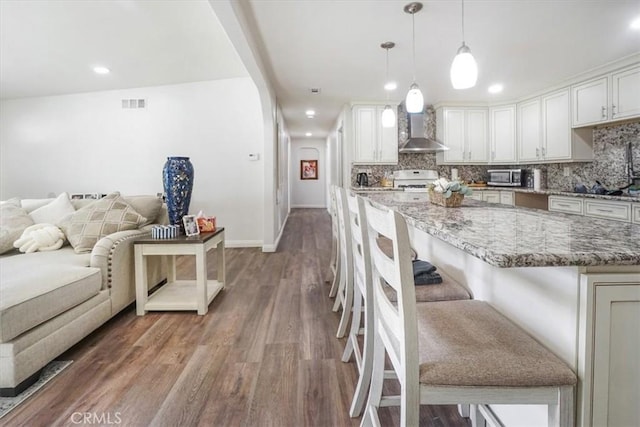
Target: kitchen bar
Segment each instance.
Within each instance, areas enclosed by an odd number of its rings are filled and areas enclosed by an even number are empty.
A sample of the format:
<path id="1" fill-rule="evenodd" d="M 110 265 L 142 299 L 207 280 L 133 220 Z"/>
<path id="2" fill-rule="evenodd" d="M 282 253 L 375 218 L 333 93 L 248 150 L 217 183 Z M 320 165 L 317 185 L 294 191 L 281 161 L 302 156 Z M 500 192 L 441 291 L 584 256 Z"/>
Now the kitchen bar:
<path id="1" fill-rule="evenodd" d="M 375 203 L 399 211 L 408 220 L 412 245 L 421 259 L 428 260 L 470 290 L 475 298 L 486 301 L 526 330 L 570 365 L 579 376 L 577 403 L 577 426 L 598 426 L 603 417 L 620 421 L 611 425 L 635 425 L 630 421 L 638 419 L 638 407 L 631 402 L 640 401 L 640 333 L 637 326 L 640 322 L 640 225 L 482 202 L 465 198 L 460 208 L 446 208 L 431 204 L 426 193 L 382 192 L 362 192 L 363 196 Z M 492 406 L 493 410 L 505 425 L 520 425 L 523 419 L 529 420 L 529 425 L 546 425 L 544 407 L 528 407 Z"/>

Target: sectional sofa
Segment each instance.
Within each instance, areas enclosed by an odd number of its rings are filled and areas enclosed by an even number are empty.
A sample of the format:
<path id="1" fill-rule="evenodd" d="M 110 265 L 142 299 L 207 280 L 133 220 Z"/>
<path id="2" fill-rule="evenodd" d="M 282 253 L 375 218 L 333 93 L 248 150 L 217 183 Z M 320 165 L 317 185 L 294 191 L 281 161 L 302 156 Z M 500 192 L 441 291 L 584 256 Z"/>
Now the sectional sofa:
<path id="1" fill-rule="evenodd" d="M 130 229 L 103 235 L 113 225 L 103 225 L 100 233 L 95 234 L 94 239 L 83 240 L 95 225 L 95 221 L 113 216 L 113 210 L 92 210 L 94 200 L 69 200 L 75 212 L 61 220 L 60 226 L 74 246 L 66 245 L 57 250 L 23 253 L 15 249 L 0 255 L 0 393 L 4 396 L 16 395 L 37 379 L 40 371 L 45 365 L 85 337 L 135 300 L 133 241 L 136 237 L 149 236 L 152 224 L 166 224 L 166 212 L 161 200 L 154 196 L 142 196 L 122 197 L 113 195 L 111 206 L 123 207 L 127 210 L 119 219 L 133 221 Z M 56 199 L 20 200 L 20 208 L 29 214 L 36 213 L 38 208 L 55 203 Z M 160 260 L 151 260 L 149 271 L 151 283 L 159 283 L 164 276 Z M 81 228 L 84 237 L 79 238 L 76 232 Z M 86 220 L 78 226 L 78 218 Z M 68 217 L 77 219 L 74 224 Z"/>

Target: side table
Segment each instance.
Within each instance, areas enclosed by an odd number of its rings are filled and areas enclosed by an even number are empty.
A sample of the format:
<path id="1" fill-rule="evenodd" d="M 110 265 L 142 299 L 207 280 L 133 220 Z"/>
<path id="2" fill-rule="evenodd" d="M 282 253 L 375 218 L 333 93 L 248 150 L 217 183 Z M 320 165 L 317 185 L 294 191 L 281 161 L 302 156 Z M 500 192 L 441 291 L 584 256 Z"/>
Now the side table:
<path id="1" fill-rule="evenodd" d="M 207 313 L 209 304 L 224 287 L 225 277 L 225 262 L 224 251 L 225 247 L 224 228 L 218 228 L 215 232 L 202 233 L 196 236 L 181 236 L 171 239 L 142 239 L 134 241 L 135 256 L 136 313 L 141 317 L 148 311 L 177 310 L 197 310 L 197 315 L 203 315 Z M 147 256 L 168 256 L 167 273 L 167 283 L 150 295 L 148 293 L 148 279 Z M 177 280 L 176 275 L 175 260 L 177 255 L 190 255 L 195 256 L 196 268 L 196 280 Z M 207 280 L 207 253 L 211 248 L 216 248 L 217 264 L 217 280 Z"/>

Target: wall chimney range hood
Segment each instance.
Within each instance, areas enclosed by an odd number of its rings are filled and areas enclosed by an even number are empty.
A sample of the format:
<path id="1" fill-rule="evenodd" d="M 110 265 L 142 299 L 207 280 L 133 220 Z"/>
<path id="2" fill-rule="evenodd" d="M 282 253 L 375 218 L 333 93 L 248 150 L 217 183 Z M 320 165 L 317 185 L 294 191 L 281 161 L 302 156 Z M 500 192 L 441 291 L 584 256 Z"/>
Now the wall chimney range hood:
<path id="1" fill-rule="evenodd" d="M 408 139 L 399 149 L 399 153 L 419 153 L 445 151 L 448 150 L 448 147 L 434 139 L 425 137 L 425 113 L 407 113 L 408 123 Z"/>

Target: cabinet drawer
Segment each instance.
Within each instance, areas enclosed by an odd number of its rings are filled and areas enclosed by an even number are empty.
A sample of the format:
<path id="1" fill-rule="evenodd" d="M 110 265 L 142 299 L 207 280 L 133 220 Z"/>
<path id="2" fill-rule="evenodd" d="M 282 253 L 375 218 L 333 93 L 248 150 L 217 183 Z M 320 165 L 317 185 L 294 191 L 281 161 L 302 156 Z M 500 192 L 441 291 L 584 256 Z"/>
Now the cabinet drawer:
<path id="1" fill-rule="evenodd" d="M 574 198 L 553 196 L 549 196 L 548 201 L 548 207 L 549 211 L 553 211 L 569 213 L 578 214 L 583 215 L 583 201 L 579 199 Z"/>
<path id="2" fill-rule="evenodd" d="M 500 203 L 500 193 L 496 191 L 485 191 L 481 194 L 483 194 L 483 201 L 490 203 Z"/>
<path id="3" fill-rule="evenodd" d="M 633 203 L 632 206 L 632 221 L 635 223 L 640 224 L 640 203 Z"/>
<path id="4" fill-rule="evenodd" d="M 481 201 L 483 200 L 483 196 L 481 191 L 475 191 L 469 196 L 470 198 L 476 200 Z"/>
<path id="5" fill-rule="evenodd" d="M 584 215 L 587 216 L 603 218 L 629 222 L 631 221 L 631 207 L 630 203 L 620 202 L 609 202 L 589 200 L 584 200 Z"/>

